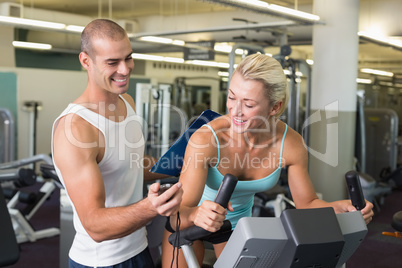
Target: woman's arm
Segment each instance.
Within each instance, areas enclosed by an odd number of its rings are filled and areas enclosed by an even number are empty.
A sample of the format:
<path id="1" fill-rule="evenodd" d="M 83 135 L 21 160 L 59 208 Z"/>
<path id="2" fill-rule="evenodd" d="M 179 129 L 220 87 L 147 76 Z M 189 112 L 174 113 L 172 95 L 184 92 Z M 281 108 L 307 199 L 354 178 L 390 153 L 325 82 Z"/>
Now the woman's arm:
<path id="1" fill-rule="evenodd" d="M 284 151 L 283 156 L 284 154 L 285 163 L 288 167 L 288 178 L 291 194 L 297 208 L 310 208 L 329 207 L 333 207 L 336 213 L 341 213 L 345 212 L 356 211 L 356 208 L 352 205 L 350 200 L 342 200 L 331 202 L 327 202 L 318 198 L 314 189 L 314 187 L 308 173 L 308 155 L 306 147 L 301 136 L 293 130 L 290 130 L 285 140 Z M 373 206 L 370 202 L 366 201 L 366 207 L 361 211 L 366 224 L 370 222 L 374 214 L 372 210 Z"/>
<path id="2" fill-rule="evenodd" d="M 196 225 L 212 232 L 219 230 L 223 223 L 226 213 L 226 209 L 214 202 L 210 201 L 205 201 L 199 207 L 198 204 L 202 196 L 206 181 L 209 166 L 215 164 L 218 150 L 214 141 L 214 137 L 211 131 L 206 127 L 202 127 L 192 135 L 186 148 L 182 170 L 179 181 L 182 183 L 183 193 L 182 202 L 180 208 L 181 229 Z M 170 223 L 175 229 L 176 217 L 171 217 Z"/>

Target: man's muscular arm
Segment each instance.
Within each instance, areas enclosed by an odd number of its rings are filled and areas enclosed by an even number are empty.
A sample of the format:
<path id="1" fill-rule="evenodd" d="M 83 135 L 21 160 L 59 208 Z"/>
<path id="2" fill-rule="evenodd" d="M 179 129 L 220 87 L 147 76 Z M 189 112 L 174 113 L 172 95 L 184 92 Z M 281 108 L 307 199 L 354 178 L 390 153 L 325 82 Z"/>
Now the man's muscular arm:
<path id="1" fill-rule="evenodd" d="M 105 191 L 102 176 L 98 167 L 99 157 L 101 150 L 101 146 L 99 143 L 103 137 L 97 129 L 78 116 L 70 114 L 60 119 L 59 123 L 54 134 L 54 160 L 62 175 L 66 189 L 76 210 L 84 228 L 93 239 L 98 242 L 125 236 L 144 226 L 158 214 L 168 216 L 176 212 L 181 201 L 182 190 L 180 184 L 173 187 L 160 196 L 158 196 L 159 184 L 153 184 L 149 189 L 148 197 L 134 204 L 122 207 L 105 208 Z M 173 196 L 169 201 L 167 200 Z"/>

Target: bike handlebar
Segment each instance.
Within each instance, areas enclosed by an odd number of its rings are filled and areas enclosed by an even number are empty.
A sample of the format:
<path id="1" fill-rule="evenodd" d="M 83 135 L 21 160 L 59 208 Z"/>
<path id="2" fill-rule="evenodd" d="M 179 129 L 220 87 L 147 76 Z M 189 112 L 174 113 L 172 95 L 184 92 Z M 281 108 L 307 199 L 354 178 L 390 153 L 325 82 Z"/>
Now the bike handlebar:
<path id="1" fill-rule="evenodd" d="M 225 220 L 220 230 L 214 233 L 208 231 L 198 226 L 194 226 L 181 230 L 180 229 L 179 240 L 178 245 L 174 245 L 178 234 L 174 233 L 169 236 L 169 243 L 175 246 L 181 246 L 206 237 L 211 235 L 215 235 L 226 232 L 230 231 L 232 227 L 230 221 Z M 233 175 L 228 173 L 224 177 L 218 191 L 214 201 L 226 209 L 230 199 L 230 198 L 236 186 L 238 179 Z"/>

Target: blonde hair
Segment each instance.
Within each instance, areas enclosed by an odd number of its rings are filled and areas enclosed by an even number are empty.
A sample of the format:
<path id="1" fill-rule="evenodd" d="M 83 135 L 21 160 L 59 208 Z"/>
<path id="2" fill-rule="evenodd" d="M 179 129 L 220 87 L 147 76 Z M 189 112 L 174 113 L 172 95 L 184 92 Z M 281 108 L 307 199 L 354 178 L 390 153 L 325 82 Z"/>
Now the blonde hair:
<path id="1" fill-rule="evenodd" d="M 275 59 L 271 57 L 264 54 L 253 54 L 244 58 L 241 62 L 236 68 L 233 74 L 238 73 L 245 79 L 256 80 L 262 82 L 266 91 L 266 95 L 271 105 L 274 105 L 282 101 L 282 105 L 275 117 L 279 118 L 286 108 L 288 102 L 289 96 L 287 89 L 287 84 L 286 77 L 283 71 L 281 64 Z"/>

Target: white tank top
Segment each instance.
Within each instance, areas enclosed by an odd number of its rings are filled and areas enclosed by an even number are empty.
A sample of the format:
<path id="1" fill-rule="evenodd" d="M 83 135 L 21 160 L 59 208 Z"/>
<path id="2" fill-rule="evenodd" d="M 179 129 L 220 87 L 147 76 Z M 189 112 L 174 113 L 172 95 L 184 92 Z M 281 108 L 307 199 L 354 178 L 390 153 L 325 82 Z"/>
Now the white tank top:
<path id="1" fill-rule="evenodd" d="M 120 96 L 127 108 L 127 116 L 122 122 L 116 122 L 108 119 L 78 104 L 69 104 L 68 106 L 54 122 L 52 134 L 52 151 L 53 149 L 53 133 L 58 120 L 62 117 L 68 114 L 73 113 L 78 115 L 100 130 L 103 134 L 105 141 L 105 152 L 103 158 L 98 165 L 104 181 L 106 197 L 105 206 L 108 207 L 125 206 L 140 201 L 143 197 L 143 165 L 142 161 L 144 153 L 144 140 L 142 132 L 142 119 L 135 112 L 126 100 Z M 74 206 L 70 199 L 73 209 L 73 220 L 76 233 L 69 255 L 72 260 L 83 265 L 96 267 L 114 265 L 124 261 L 136 255 L 142 251 L 147 247 L 146 231 L 144 227 L 127 236 L 122 238 L 104 241 L 99 243 L 94 241 L 88 234 L 83 227 Z M 56 171 L 64 186 L 63 176 L 55 163 L 54 163 Z"/>

